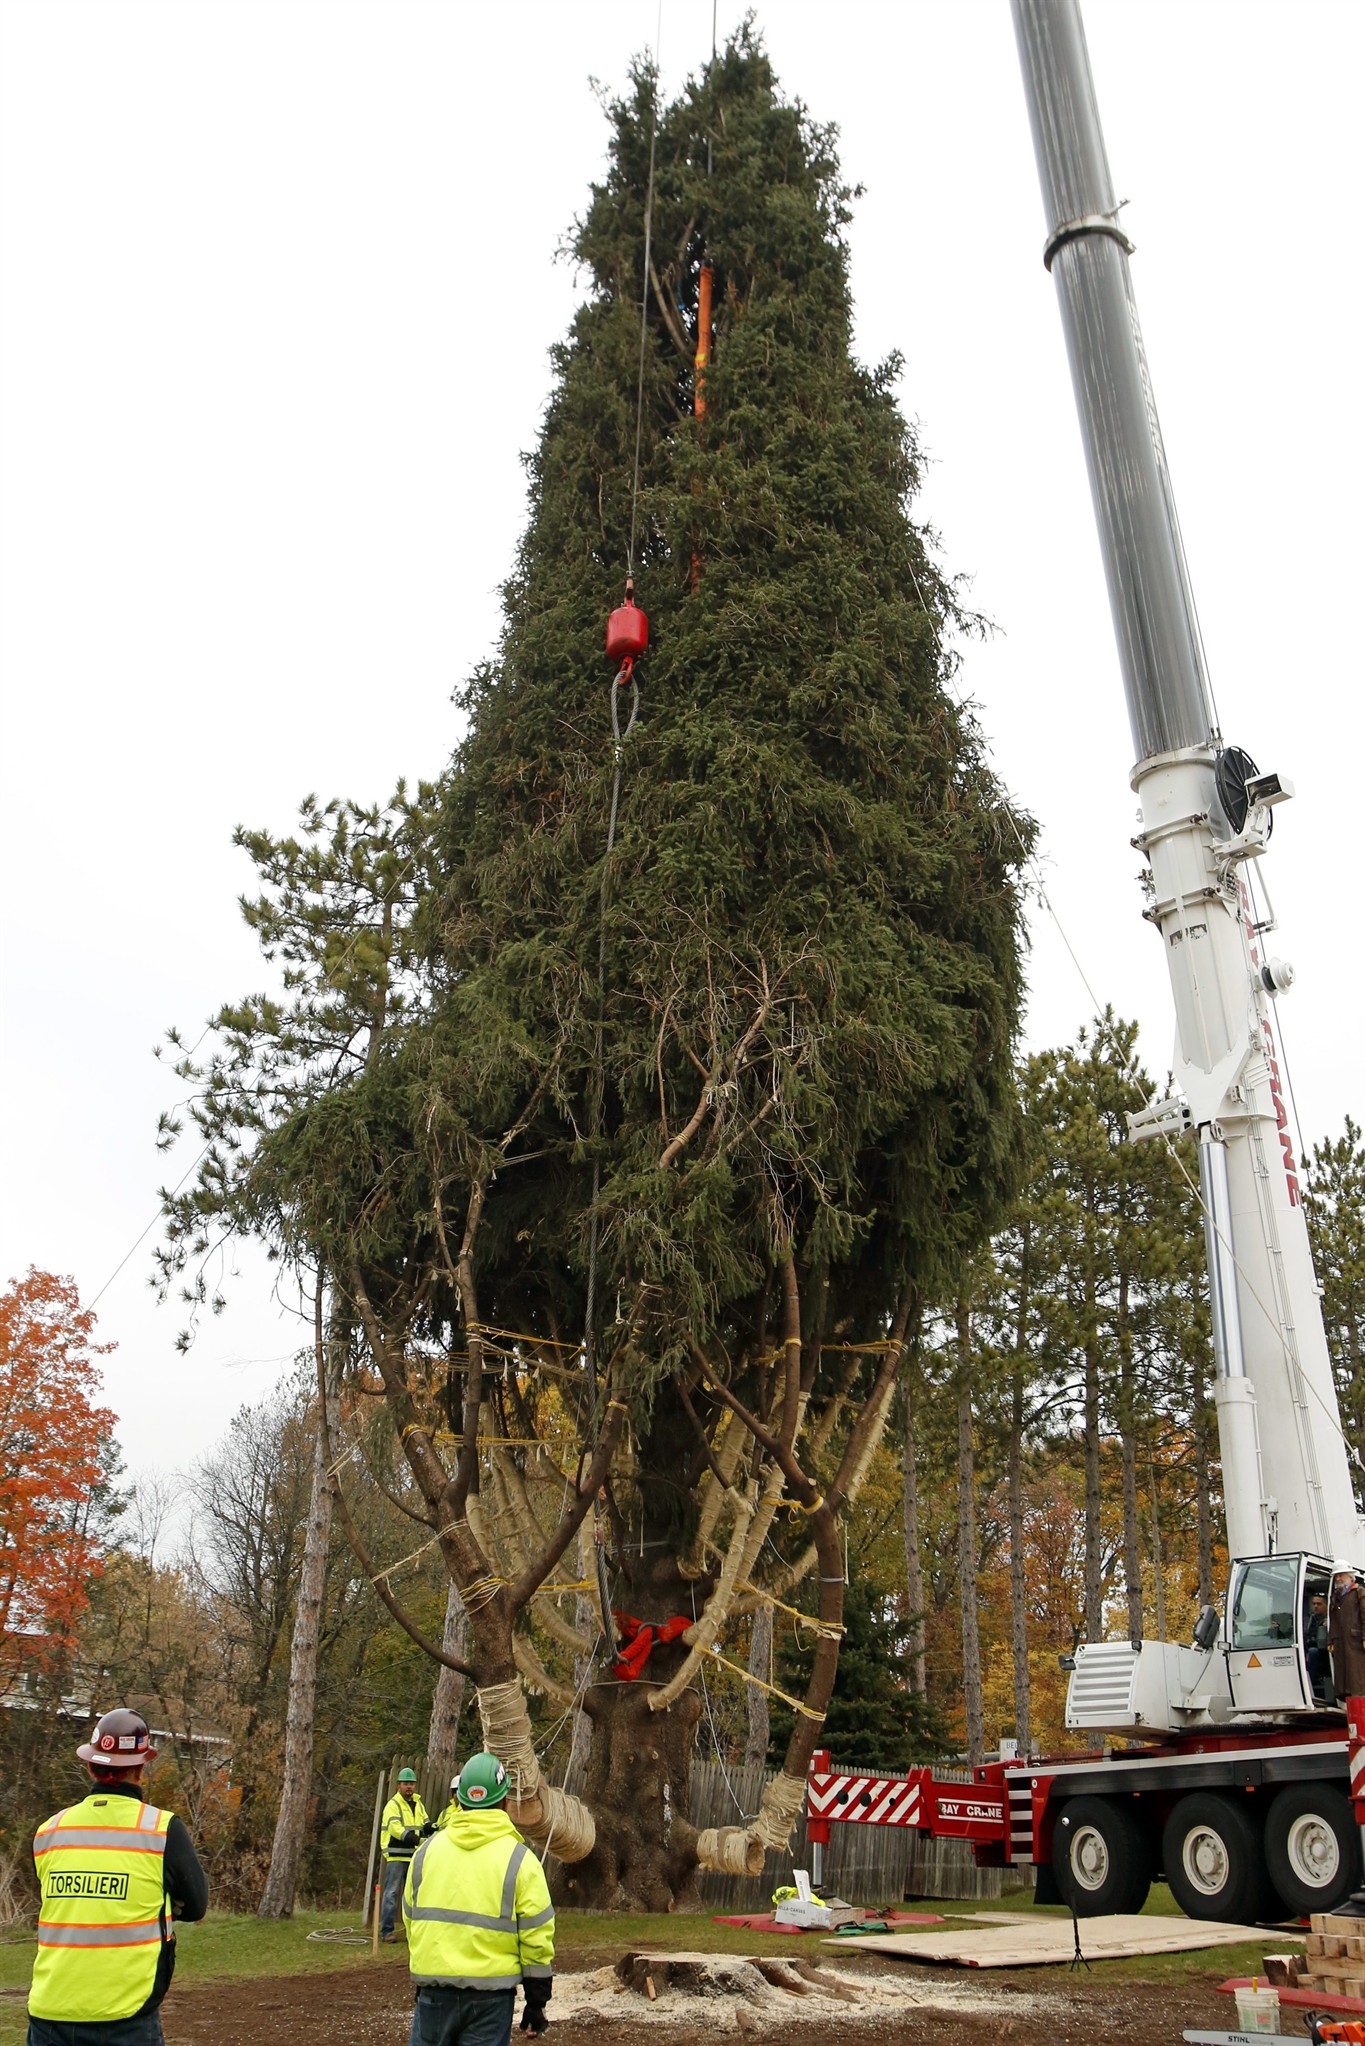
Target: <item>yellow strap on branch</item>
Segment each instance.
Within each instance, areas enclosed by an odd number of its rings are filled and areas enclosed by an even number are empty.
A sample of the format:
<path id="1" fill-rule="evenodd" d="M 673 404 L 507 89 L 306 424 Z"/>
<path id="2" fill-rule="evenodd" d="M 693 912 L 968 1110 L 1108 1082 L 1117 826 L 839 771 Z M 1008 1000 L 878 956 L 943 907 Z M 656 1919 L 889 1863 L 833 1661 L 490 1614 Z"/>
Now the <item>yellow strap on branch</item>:
<path id="1" fill-rule="evenodd" d="M 797 1700 L 774 1685 L 758 1677 L 749 1670 L 725 1657 L 714 1645 L 707 1651 L 710 1657 L 748 1682 L 781 1700 L 794 1710 L 821 1724 L 826 1715 L 822 1712 L 815 1712 L 801 1701 Z"/>
<path id="2" fill-rule="evenodd" d="M 369 1581 L 375 1584 L 385 1582 L 393 1575 L 424 1554 L 432 1547 L 438 1544 L 443 1537 L 454 1532 L 461 1523 L 451 1523 L 440 1529 L 429 1539 L 408 1555 L 374 1575 Z"/>
<path id="3" fill-rule="evenodd" d="M 834 1639 L 841 1638 L 846 1631 L 843 1625 L 832 1625 L 791 1606 L 762 1588 L 742 1580 L 739 1589 L 755 1596 L 769 1605 L 785 1612 L 821 1636 Z"/>

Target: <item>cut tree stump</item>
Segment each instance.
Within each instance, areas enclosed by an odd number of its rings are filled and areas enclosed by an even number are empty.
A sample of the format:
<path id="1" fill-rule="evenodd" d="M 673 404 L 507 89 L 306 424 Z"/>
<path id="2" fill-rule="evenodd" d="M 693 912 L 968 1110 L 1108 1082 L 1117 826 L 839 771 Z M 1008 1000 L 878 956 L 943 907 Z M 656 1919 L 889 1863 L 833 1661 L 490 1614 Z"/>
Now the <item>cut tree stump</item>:
<path id="1" fill-rule="evenodd" d="M 766 1991 L 775 1990 L 793 1998 L 804 1998 L 817 1993 L 855 2003 L 860 1999 L 832 1975 L 808 1962 L 791 1962 L 771 1956 L 720 1956 L 698 1952 L 652 1952 L 631 1950 L 622 1955 L 613 1968 L 620 1987 L 655 2000 L 664 1988 L 703 1998 L 733 1997 L 742 2002 L 769 2004 Z"/>

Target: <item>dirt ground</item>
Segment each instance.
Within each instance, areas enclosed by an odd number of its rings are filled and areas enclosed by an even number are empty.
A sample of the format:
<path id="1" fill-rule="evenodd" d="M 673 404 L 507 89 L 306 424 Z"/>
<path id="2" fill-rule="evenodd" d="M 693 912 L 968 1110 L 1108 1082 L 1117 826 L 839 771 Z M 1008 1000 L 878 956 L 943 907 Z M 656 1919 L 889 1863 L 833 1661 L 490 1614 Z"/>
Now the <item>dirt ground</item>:
<path id="1" fill-rule="evenodd" d="M 974 1971 L 931 1969 L 852 1953 L 836 1957 L 840 1975 L 865 1987 L 866 2004 L 839 2007 L 835 2014 L 804 2012 L 794 1997 L 779 2015 L 765 2009 L 750 2018 L 754 2036 L 780 2046 L 853 2046 L 857 2040 L 940 2046 L 942 2041 L 1010 2041 L 1012 2046 L 1104 2046 L 1178 2046 L 1183 2028 L 1233 2029 L 1236 2006 L 1216 1991 L 1219 1973 L 1148 1983 L 1114 1975 L 1072 1976 L 1053 1969 L 1001 1976 Z M 412 1997 L 404 1969 L 394 1968 L 175 1988 L 162 2012 L 168 2046 L 399 2046 L 406 2046 Z M 629 1991 L 613 1997 L 610 2016 L 585 2004 L 594 1970 L 615 1960 L 620 1949 L 573 1955 L 572 1970 L 556 1977 L 550 2046 L 694 2046 L 694 2042 L 746 2037 L 730 2000 L 648 2005 Z"/>

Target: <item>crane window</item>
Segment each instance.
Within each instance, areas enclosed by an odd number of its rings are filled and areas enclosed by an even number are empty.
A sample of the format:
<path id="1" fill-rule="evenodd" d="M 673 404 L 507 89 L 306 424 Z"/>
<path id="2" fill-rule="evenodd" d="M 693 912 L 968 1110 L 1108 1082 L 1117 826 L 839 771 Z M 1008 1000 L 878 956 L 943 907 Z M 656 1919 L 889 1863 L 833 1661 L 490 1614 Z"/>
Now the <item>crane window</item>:
<path id="1" fill-rule="evenodd" d="M 1232 1649 L 1249 1651 L 1281 1648 L 1294 1642 L 1298 1584 L 1298 1558 L 1289 1557 L 1258 1560 L 1242 1566 L 1234 1596 L 1232 1620 Z"/>

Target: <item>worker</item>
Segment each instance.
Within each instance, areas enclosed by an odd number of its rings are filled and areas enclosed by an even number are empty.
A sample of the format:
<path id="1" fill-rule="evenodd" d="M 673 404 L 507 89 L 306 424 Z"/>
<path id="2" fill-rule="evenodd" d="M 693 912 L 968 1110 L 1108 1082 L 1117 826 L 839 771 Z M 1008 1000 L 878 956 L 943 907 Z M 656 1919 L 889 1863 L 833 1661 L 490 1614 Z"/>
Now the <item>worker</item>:
<path id="1" fill-rule="evenodd" d="M 517 1985 L 525 1995 L 520 2030 L 539 2036 L 549 2029 L 545 2012 L 552 1990 L 555 1920 L 543 1869 L 502 1808 L 510 1789 L 506 1770 L 493 1754 L 477 1753 L 461 1769 L 456 1790 L 457 1816 L 416 1852 L 403 1901 L 416 2001 L 409 2046 L 509 2046 Z"/>
<path id="2" fill-rule="evenodd" d="M 381 1939 L 392 1944 L 397 1938 L 395 1927 L 404 1884 L 413 1855 L 421 1840 L 435 1831 L 416 1786 L 415 1772 L 408 1766 L 398 1772 L 395 1794 L 384 1807 L 381 1824 L 381 1847 L 385 1862 L 381 1917 Z"/>
<path id="3" fill-rule="evenodd" d="M 1329 1647 L 1329 1623 L 1328 1600 L 1325 1593 L 1317 1593 L 1312 1596 L 1305 1636 L 1306 1664 L 1311 1686 L 1315 1694 L 1324 1704 L 1331 1705 L 1335 1703 Z"/>
<path id="4" fill-rule="evenodd" d="M 458 1773 L 451 1778 L 449 1799 L 438 1816 L 437 1825 L 441 1829 L 448 1825 L 457 1814 L 460 1808 L 456 1799 L 460 1780 Z"/>
<path id="5" fill-rule="evenodd" d="M 145 1719 L 121 1707 L 104 1714 L 76 1753 L 93 1779 L 87 1796 L 42 1823 L 32 1846 L 41 1894 L 35 1959 L 28 2005 L 28 2046 L 164 2046 L 159 2008 L 174 1974 L 175 1940 L 168 1918 L 193 1922 L 205 1917 L 209 1886 L 186 1825 L 176 1814 L 143 1802 L 143 1773 L 156 1756 Z"/>
<path id="6" fill-rule="evenodd" d="M 1335 1563 L 1329 1614 L 1329 1643 L 1335 1687 L 1339 1698 L 1343 1701 L 1351 1697 L 1365 1697 L 1365 1597 L 1356 1581 L 1356 1570 L 1350 1562 L 1340 1560 Z"/>

